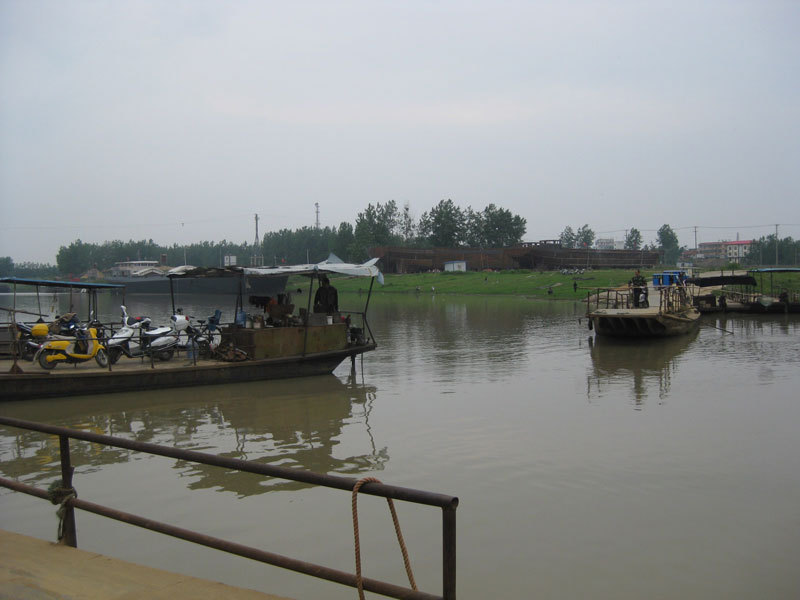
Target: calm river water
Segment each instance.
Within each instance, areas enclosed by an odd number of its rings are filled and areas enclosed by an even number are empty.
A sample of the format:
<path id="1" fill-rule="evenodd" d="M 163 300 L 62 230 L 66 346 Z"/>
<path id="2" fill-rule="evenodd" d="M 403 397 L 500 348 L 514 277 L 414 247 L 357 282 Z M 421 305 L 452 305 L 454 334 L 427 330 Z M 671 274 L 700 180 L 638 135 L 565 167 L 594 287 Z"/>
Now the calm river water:
<path id="1" fill-rule="evenodd" d="M 649 343 L 614 343 L 592 339 L 579 304 L 487 297 L 420 296 L 372 297 L 369 317 L 380 348 L 365 356 L 353 381 L 346 362 L 330 377 L 150 392 L 0 404 L 1 414 L 218 454 L 354 477 L 375 476 L 383 482 L 458 496 L 458 597 L 463 598 L 724 599 L 800 598 L 800 393 L 800 319 L 796 316 L 706 318 L 697 335 Z M 350 494 L 73 442 L 76 487 L 80 498 L 353 573 L 354 569 Z M 78 511 L 78 546 L 133 561 L 301 599 L 357 597 L 352 589 L 206 549 Z M 436 509 L 399 502 L 399 516 L 419 588 L 436 594 L 441 590 L 441 513 Z M 364 575 L 403 585 L 407 583 L 385 500 L 362 496 L 359 502 Z M 44 488 L 59 475 L 57 440 L 0 427 L 0 473 Z M 0 489 L 0 528 L 52 540 L 57 532 L 54 506 L 35 498 Z M 170 312 L 149 300 L 129 303 L 129 311 L 161 319 Z M 186 311 L 204 317 L 217 300 L 199 299 Z M 105 300 L 102 311 L 116 320 L 119 300 Z M 363 297 L 344 296 L 342 306 L 361 307 Z M 219 306 L 229 321 L 233 307 Z"/>

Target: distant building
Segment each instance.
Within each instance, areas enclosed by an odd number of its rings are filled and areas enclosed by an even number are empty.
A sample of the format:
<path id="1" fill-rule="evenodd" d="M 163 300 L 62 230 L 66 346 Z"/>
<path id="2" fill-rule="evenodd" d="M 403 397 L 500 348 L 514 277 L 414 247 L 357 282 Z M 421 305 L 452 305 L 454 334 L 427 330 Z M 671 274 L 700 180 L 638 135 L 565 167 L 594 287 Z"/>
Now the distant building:
<path id="1" fill-rule="evenodd" d="M 594 248 L 598 250 L 625 250 L 625 242 L 622 240 L 616 240 L 612 238 L 597 238 L 594 244 Z"/>
<path id="2" fill-rule="evenodd" d="M 726 258 L 726 253 L 725 244 L 728 242 L 722 241 L 717 241 L 715 242 L 702 242 L 698 244 L 697 258 L 706 259 L 722 259 Z"/>
<path id="3" fill-rule="evenodd" d="M 615 249 L 615 244 L 613 238 L 597 238 L 594 245 L 596 249 L 601 250 L 611 250 Z"/>
<path id="4" fill-rule="evenodd" d="M 737 261 L 748 255 L 750 248 L 752 244 L 752 240 L 746 240 L 742 241 L 736 240 L 738 241 L 725 242 L 725 257 L 730 260 Z"/>
<path id="5" fill-rule="evenodd" d="M 458 261 L 448 261 L 444 263 L 444 269 L 447 273 L 447 271 L 457 271 L 466 272 L 467 268 L 467 264 L 466 261 L 460 260 Z"/>

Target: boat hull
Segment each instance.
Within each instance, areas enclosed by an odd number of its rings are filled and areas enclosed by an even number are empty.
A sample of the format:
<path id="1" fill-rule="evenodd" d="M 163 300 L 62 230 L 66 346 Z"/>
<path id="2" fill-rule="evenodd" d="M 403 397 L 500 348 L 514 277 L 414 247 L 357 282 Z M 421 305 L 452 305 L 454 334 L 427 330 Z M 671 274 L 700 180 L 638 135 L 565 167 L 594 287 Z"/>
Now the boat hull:
<path id="1" fill-rule="evenodd" d="M 599 309 L 588 314 L 596 335 L 621 338 L 643 338 L 666 337 L 690 333 L 698 327 L 700 314 L 696 309 L 688 309 L 679 313 L 662 313 L 656 308 L 645 308 L 641 309 Z"/>
<path id="2" fill-rule="evenodd" d="M 0 378 L 0 401 L 102 394 L 130 391 L 225 384 L 266 380 L 294 378 L 330 374 L 345 360 L 375 349 L 375 342 L 338 350 L 319 352 L 311 354 L 237 362 L 200 361 L 196 364 L 178 363 L 177 359 L 151 368 L 147 362 L 114 367 L 111 371 L 95 368 L 78 371 L 73 369 L 48 372 L 33 369 L 22 374 L 3 374 Z"/>

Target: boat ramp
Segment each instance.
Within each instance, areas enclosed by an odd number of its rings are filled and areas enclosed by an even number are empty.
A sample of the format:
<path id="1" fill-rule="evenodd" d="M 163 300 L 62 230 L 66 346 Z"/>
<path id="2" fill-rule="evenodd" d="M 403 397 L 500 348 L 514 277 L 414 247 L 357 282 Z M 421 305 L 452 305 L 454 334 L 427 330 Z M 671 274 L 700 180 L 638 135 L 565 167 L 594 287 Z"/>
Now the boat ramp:
<path id="1" fill-rule="evenodd" d="M 39 600 L 55 598 L 81 598 L 85 600 L 97 600 L 146 598 L 154 600 L 215 600 L 222 597 L 231 600 L 290 600 L 284 597 L 148 567 L 71 547 L 7 531 L 0 530 L 0 597 Z"/>

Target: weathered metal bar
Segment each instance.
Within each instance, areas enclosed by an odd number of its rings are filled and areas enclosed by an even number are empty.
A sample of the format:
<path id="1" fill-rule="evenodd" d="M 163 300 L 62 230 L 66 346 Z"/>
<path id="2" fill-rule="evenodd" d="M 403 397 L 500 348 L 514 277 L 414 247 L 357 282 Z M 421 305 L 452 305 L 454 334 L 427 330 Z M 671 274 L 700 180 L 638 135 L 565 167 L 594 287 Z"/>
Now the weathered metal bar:
<path id="1" fill-rule="evenodd" d="M 72 489 L 72 479 L 74 468 L 71 464 L 70 457 L 69 437 L 63 434 L 59 435 L 60 453 L 60 458 L 62 478 L 62 487 L 68 489 Z M 72 505 L 67 502 L 64 505 L 63 527 L 62 528 L 63 538 L 59 541 L 64 544 L 73 547 L 77 547 L 77 540 L 74 510 Z"/>
<path id="2" fill-rule="evenodd" d="M 172 310 L 172 314 L 174 315 L 176 314 L 175 299 L 174 292 L 173 279 L 172 277 L 168 277 L 169 283 L 169 287 L 171 300 Z"/>
<path id="3" fill-rule="evenodd" d="M 444 600 L 456 600 L 456 512 L 455 507 L 442 509 L 443 527 L 443 595 Z"/>
<path id="4" fill-rule="evenodd" d="M 68 505 L 102 516 L 160 533 L 247 558 L 352 587 L 357 587 L 356 575 L 284 556 L 178 527 L 80 499 L 75 498 L 67 501 Z M 362 578 L 363 586 L 365 590 L 402 600 L 443 600 L 443 597 L 413 590 L 377 580 Z M 0 486 L 46 499 L 48 493 L 35 487 L 0 477 Z"/>
<path id="5" fill-rule="evenodd" d="M 0 424 L 56 435 L 65 435 L 76 439 L 173 458 L 180 459 L 247 472 L 344 490 L 352 491 L 358 480 L 354 478 L 328 475 L 238 459 L 229 458 L 195 451 L 164 446 L 89 432 L 7 417 L 0 415 Z M 457 508 L 458 498 L 454 496 L 379 483 L 371 482 L 360 488 L 359 493 L 440 507 Z"/>
<path id="6" fill-rule="evenodd" d="M 366 313 L 367 313 L 371 297 L 371 293 L 374 285 L 375 277 L 370 278 L 370 287 L 368 293 L 368 297 L 365 306 L 364 311 L 364 315 L 366 319 Z"/>
<path id="7" fill-rule="evenodd" d="M 304 324 L 305 329 L 304 332 L 304 339 L 303 343 L 302 356 L 306 356 L 307 346 L 308 332 L 311 320 L 312 297 L 314 282 L 314 278 L 313 274 L 310 278 L 310 282 L 308 298 L 307 305 L 306 317 L 306 321 Z"/>

